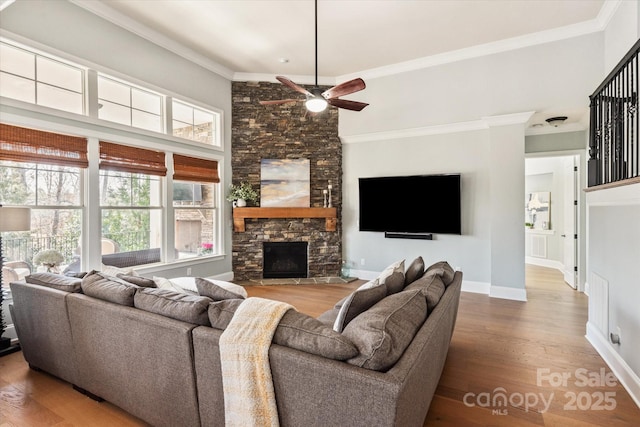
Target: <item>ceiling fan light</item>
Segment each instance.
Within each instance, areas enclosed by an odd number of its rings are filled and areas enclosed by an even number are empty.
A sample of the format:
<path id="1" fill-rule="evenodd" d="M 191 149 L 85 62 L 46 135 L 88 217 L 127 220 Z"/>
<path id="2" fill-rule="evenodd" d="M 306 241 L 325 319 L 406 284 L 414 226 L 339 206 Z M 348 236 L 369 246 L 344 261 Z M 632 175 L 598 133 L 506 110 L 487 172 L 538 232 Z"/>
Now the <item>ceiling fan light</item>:
<path id="1" fill-rule="evenodd" d="M 305 103 L 306 109 L 312 112 L 320 112 L 324 111 L 327 107 L 328 103 L 327 102 L 324 98 L 320 97 L 315 97 L 308 99 Z"/>

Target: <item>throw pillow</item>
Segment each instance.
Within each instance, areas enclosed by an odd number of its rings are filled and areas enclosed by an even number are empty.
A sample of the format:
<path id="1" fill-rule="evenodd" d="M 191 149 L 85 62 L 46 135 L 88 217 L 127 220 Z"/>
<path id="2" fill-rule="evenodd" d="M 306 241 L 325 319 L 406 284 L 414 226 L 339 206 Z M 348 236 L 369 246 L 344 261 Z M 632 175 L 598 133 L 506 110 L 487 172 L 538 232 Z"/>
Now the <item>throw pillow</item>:
<path id="1" fill-rule="evenodd" d="M 358 351 L 351 341 L 318 320 L 294 310 L 288 310 L 280 320 L 273 337 L 273 343 L 335 360 L 345 360 L 356 356 Z M 209 307 L 209 319 L 213 328 L 225 330 L 237 309 L 243 301 L 236 299 L 230 299 L 211 303 Z"/>
<path id="2" fill-rule="evenodd" d="M 386 285 L 383 284 L 369 288 L 357 290 L 351 294 L 341 307 L 333 326 L 334 331 L 341 333 L 346 325 L 357 316 L 365 311 L 382 299 L 387 295 Z"/>
<path id="3" fill-rule="evenodd" d="M 317 318 L 320 322 L 332 328 L 338 315 L 340 310 L 339 308 L 332 308 L 323 313 L 319 316 Z"/>
<path id="4" fill-rule="evenodd" d="M 419 256 L 413 260 L 407 269 L 405 273 L 405 287 L 421 277 L 424 273 L 425 265 L 423 258 Z"/>
<path id="5" fill-rule="evenodd" d="M 194 293 L 198 293 L 197 287 L 195 281 L 195 277 L 180 277 L 176 278 L 172 278 L 168 279 L 172 282 L 172 284 L 179 286 L 180 288 L 188 290 L 193 292 Z"/>
<path id="6" fill-rule="evenodd" d="M 113 276 L 106 275 L 102 272 L 94 271 L 90 271 L 82 280 L 81 286 L 84 294 L 100 299 L 122 305 L 129 306 L 134 306 L 134 295 L 138 289 L 143 289 L 138 286 Z"/>
<path id="7" fill-rule="evenodd" d="M 441 277 L 445 285 L 448 286 L 452 282 L 454 278 L 455 272 L 451 266 L 445 261 L 441 261 L 436 263 L 435 263 L 425 270 L 425 274 L 435 274 Z"/>
<path id="8" fill-rule="evenodd" d="M 387 267 L 379 274 L 378 279 L 381 284 L 384 284 L 387 278 L 396 272 L 400 272 L 404 275 L 405 268 L 404 267 L 405 260 L 403 259 L 395 262 Z"/>
<path id="9" fill-rule="evenodd" d="M 101 264 L 101 272 L 105 274 L 110 276 L 117 277 L 117 274 L 123 274 L 135 276 L 139 274 L 131 267 L 121 268 L 109 265 Z"/>
<path id="10" fill-rule="evenodd" d="M 194 295 L 198 293 L 189 291 L 179 286 L 174 283 L 169 279 L 163 277 L 153 276 L 153 280 L 155 283 L 157 288 L 162 289 L 168 290 L 180 293 L 186 293 Z"/>
<path id="11" fill-rule="evenodd" d="M 210 325 L 208 314 L 208 307 L 211 302 L 210 298 L 176 292 L 164 289 L 143 288 L 134 295 L 134 304 L 136 308 L 146 311 L 158 314 L 174 319 L 198 325 Z"/>
<path id="12" fill-rule="evenodd" d="M 140 276 L 133 276 L 120 273 L 115 276 L 130 283 L 140 286 L 140 287 L 155 288 L 157 287 L 156 283 L 151 279 Z"/>
<path id="13" fill-rule="evenodd" d="M 198 292 L 200 295 L 209 297 L 215 301 L 230 299 L 244 299 L 247 295 L 246 291 L 242 286 L 227 282 L 209 279 L 196 278 L 196 284 Z"/>
<path id="14" fill-rule="evenodd" d="M 75 293 L 82 292 L 80 279 L 47 272 L 42 272 L 40 273 L 34 273 L 25 277 L 25 281 L 30 284 L 34 284 L 48 287 L 67 292 Z"/>
<path id="15" fill-rule="evenodd" d="M 445 286 L 440 276 L 433 274 L 425 274 L 423 277 L 415 281 L 404 289 L 409 290 L 419 289 L 425 297 L 426 299 L 429 312 L 431 312 L 439 302 L 445 291 Z"/>
<path id="16" fill-rule="evenodd" d="M 385 279 L 385 283 L 387 290 L 387 295 L 395 294 L 395 293 L 399 292 L 404 289 L 405 283 L 405 277 L 404 273 L 400 272 L 395 272 Z"/>
<path id="17" fill-rule="evenodd" d="M 394 365 L 400 358 L 413 339 L 415 335 L 424 322 L 428 313 L 425 299 L 419 289 L 399 292 L 388 297 L 381 301 L 349 323 L 342 334 L 350 339 L 360 351 L 356 357 L 347 360 L 348 363 L 365 368 L 380 371 L 386 370 Z"/>

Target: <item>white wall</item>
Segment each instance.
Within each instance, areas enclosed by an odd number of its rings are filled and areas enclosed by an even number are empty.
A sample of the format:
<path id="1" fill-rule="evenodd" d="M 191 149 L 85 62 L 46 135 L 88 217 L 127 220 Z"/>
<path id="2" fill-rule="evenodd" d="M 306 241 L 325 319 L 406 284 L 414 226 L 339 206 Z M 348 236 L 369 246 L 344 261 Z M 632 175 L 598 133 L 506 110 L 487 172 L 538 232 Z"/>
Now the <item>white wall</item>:
<path id="1" fill-rule="evenodd" d="M 223 133 L 225 152 L 213 153 L 223 159 L 220 163 L 222 184 L 231 180 L 230 152 L 231 96 L 231 82 L 220 76 L 113 24 L 66 1 L 37 1 L 17 1 L 0 12 L 2 35 L 30 44 L 47 52 L 97 69 L 135 83 L 181 97 L 186 100 L 221 110 L 224 116 Z M 119 129 L 111 129 L 106 125 L 88 121 L 81 121 L 22 110 L 2 104 L 3 121 L 8 117 L 17 118 L 19 125 L 27 126 L 31 123 L 38 123 L 43 129 L 81 134 L 86 130 L 92 135 L 114 136 L 116 143 L 120 139 L 141 142 L 157 147 L 170 146 L 173 142 L 163 141 L 161 136 L 156 137 L 142 136 Z M 217 260 L 190 265 L 193 276 L 229 275 L 231 271 L 231 250 L 230 213 L 227 204 L 223 202 L 222 210 L 224 235 L 223 240 L 227 255 Z M 152 274 L 170 277 L 185 276 L 187 266 L 168 269 L 154 270 Z M 212 154 L 212 148 L 193 146 L 185 147 L 195 155 L 203 153 Z"/>
<path id="2" fill-rule="evenodd" d="M 640 35 L 639 31 L 640 8 L 637 1 L 627 1 L 620 1 L 617 11 L 612 17 L 605 31 L 604 44 L 604 67 L 605 73 L 609 73 L 627 53 L 638 39 Z"/>

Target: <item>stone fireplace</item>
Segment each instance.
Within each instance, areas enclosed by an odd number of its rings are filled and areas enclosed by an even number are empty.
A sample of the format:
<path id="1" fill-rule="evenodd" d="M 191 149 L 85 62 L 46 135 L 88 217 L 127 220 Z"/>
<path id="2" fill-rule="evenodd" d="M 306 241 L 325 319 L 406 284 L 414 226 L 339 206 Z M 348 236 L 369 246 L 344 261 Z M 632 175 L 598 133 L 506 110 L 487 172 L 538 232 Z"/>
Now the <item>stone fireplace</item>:
<path id="1" fill-rule="evenodd" d="M 303 102 L 271 106 L 261 106 L 259 100 L 283 99 L 296 97 L 291 90 L 279 83 L 259 82 L 232 82 L 232 181 L 236 184 L 246 180 L 259 192 L 262 159 L 309 159 L 310 169 L 310 207 L 323 207 L 323 189 L 332 184 L 332 206 L 337 209 L 337 221 L 335 231 L 327 231 L 325 218 L 253 218 L 245 220 L 245 231 L 232 231 L 234 279 L 239 280 L 263 279 L 263 243 L 268 242 L 307 242 L 307 270 L 309 278 L 339 276 L 342 258 L 341 195 L 342 181 L 342 148 L 338 133 L 338 110 L 332 107 L 313 117 L 304 107 Z"/>

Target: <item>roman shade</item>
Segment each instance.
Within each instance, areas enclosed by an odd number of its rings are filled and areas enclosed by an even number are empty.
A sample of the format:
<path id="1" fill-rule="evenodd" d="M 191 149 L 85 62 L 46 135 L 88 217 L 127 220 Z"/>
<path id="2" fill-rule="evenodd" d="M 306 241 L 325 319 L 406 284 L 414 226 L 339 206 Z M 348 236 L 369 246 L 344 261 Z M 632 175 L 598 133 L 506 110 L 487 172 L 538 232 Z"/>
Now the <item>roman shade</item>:
<path id="1" fill-rule="evenodd" d="M 99 168 L 103 170 L 109 170 L 133 173 L 138 173 L 161 176 L 166 176 L 165 153 L 157 151 L 128 146 L 121 145 L 104 141 L 100 141 L 100 163 Z"/>
<path id="2" fill-rule="evenodd" d="M 174 173 L 173 180 L 219 183 L 220 181 L 218 170 L 218 162 L 214 160 L 208 160 L 175 154 L 173 155 L 174 165 Z"/>
<path id="3" fill-rule="evenodd" d="M 0 123 L 0 160 L 46 164 L 84 168 L 88 168 L 87 149 L 87 139 L 80 137 L 60 134 L 25 128 Z"/>

